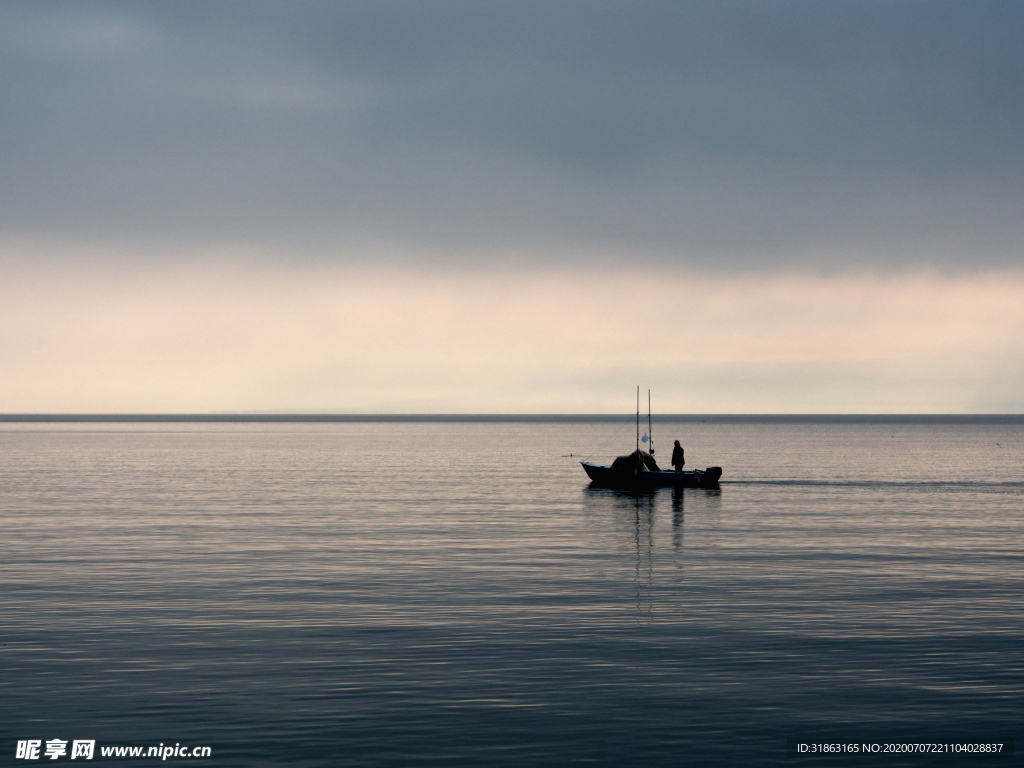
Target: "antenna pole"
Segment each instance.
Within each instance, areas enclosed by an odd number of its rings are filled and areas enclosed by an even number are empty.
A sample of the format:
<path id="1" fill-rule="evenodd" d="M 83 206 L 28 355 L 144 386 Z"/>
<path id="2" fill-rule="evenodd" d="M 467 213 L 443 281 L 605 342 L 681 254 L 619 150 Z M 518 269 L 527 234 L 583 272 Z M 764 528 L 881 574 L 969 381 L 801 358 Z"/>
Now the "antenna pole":
<path id="1" fill-rule="evenodd" d="M 636 450 L 639 451 L 639 384 L 637 387 L 637 400 L 636 423 Z"/>
<path id="2" fill-rule="evenodd" d="M 649 407 L 649 430 L 648 434 L 649 440 L 649 452 L 652 456 L 654 455 L 653 438 L 653 434 L 651 418 L 651 399 L 650 390 L 648 391 Z"/>

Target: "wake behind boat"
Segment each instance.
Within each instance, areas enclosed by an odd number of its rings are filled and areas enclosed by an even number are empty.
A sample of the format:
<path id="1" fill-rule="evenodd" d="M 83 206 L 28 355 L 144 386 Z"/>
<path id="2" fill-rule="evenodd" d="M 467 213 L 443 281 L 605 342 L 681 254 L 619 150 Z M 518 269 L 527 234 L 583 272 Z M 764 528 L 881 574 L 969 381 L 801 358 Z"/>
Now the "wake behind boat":
<path id="1" fill-rule="evenodd" d="M 651 453 L 640 450 L 639 413 L 639 386 L 637 396 L 637 449 L 627 456 L 618 456 L 611 465 L 603 465 L 585 461 L 580 463 L 594 485 L 621 489 L 644 488 L 667 486 L 694 488 L 717 488 L 722 474 L 722 467 L 709 467 L 704 470 L 674 471 L 662 470 L 657 464 L 653 455 L 653 438 L 644 435 L 644 443 L 651 439 Z M 648 434 L 651 434 L 650 395 L 649 391 L 649 423 Z"/>

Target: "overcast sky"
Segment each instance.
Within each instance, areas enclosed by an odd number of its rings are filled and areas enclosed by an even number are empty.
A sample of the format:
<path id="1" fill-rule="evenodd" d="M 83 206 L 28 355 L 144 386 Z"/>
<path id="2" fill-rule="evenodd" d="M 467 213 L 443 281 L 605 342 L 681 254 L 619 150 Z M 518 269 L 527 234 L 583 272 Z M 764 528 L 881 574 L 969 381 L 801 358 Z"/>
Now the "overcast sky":
<path id="1" fill-rule="evenodd" d="M 405 2 L 53 2 L 0 2 L 0 266 L 6 273 L 0 335 L 0 412 L 313 408 L 395 411 L 627 411 L 635 384 L 661 386 L 669 410 L 690 412 L 1023 411 L 1024 281 L 1024 4 L 1017 2 Z M 211 359 L 184 356 L 187 321 L 209 311 L 230 313 L 235 329 L 202 342 Z M 631 351 L 612 341 L 615 325 L 670 345 Z M 196 385 L 168 390 L 164 367 Z M 365 300 L 376 325 L 345 311 Z M 205 310 L 181 291 L 202 283 Z M 818 339 L 797 355 L 793 333 Z M 415 353 L 407 347 L 411 326 L 422 336 Z M 981 343 L 955 334 L 965 328 L 985 336 Z M 882 335 L 866 347 L 865 323 Z M 476 337 L 448 332 L 474 323 Z M 393 389 L 395 377 L 424 384 Z M 584 318 L 599 336 L 579 335 Z"/>

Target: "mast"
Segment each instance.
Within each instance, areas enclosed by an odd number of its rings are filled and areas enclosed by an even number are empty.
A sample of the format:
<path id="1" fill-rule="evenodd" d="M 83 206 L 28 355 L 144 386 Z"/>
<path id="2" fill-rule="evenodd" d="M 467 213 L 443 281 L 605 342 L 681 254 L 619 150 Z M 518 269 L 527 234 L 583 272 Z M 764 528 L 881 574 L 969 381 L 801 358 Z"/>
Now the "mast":
<path id="1" fill-rule="evenodd" d="M 637 400 L 636 423 L 636 450 L 639 451 L 639 391 L 639 384 L 637 387 Z"/>
<path id="2" fill-rule="evenodd" d="M 654 453 L 653 440 L 653 435 L 651 419 L 651 397 L 650 390 L 648 390 L 649 408 L 649 412 L 648 416 L 649 426 L 648 436 L 649 440 L 649 452 L 653 457 Z"/>

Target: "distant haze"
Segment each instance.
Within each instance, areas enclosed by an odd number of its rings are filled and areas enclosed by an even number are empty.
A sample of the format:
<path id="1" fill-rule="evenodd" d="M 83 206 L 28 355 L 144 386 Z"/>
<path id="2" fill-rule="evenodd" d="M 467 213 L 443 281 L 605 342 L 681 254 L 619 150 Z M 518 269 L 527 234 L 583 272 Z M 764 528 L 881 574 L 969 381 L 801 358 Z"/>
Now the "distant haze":
<path id="1" fill-rule="evenodd" d="M 653 389 L 663 412 L 1024 412 L 1024 6 L 1018 2 L 437 2 L 40 2 L 0 2 L 0 276 L 0 412 L 285 410 L 322 409 L 361 412 L 628 412 L 637 384 Z"/>

